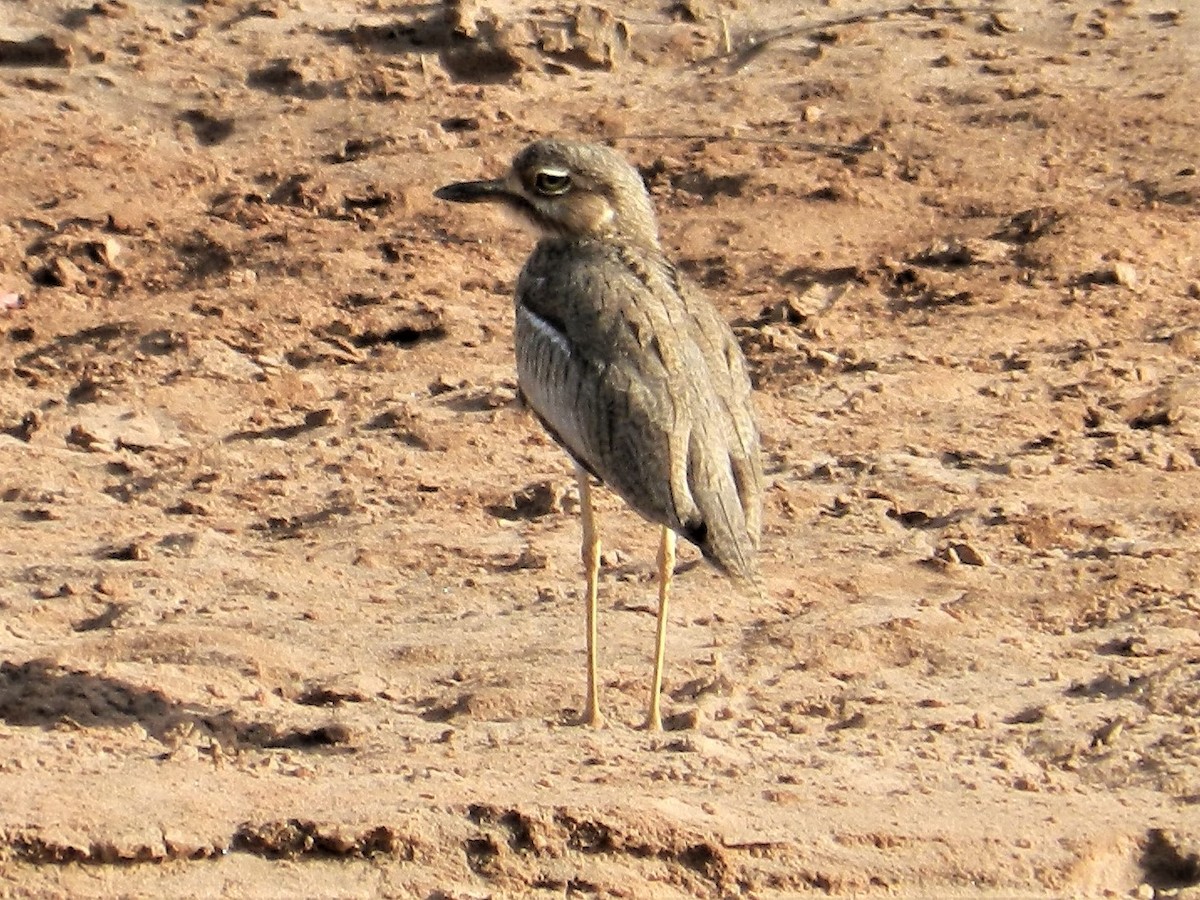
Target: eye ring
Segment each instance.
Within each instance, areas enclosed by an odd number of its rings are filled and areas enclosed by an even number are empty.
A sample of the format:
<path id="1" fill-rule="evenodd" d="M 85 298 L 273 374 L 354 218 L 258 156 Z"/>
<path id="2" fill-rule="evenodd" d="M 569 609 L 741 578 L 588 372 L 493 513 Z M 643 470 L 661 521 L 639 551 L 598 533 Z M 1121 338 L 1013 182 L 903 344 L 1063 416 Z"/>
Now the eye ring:
<path id="1" fill-rule="evenodd" d="M 571 187 L 571 179 L 569 173 L 555 169 L 544 169 L 537 172 L 534 177 L 534 186 L 538 193 L 546 197 L 560 196 L 568 192 Z"/>

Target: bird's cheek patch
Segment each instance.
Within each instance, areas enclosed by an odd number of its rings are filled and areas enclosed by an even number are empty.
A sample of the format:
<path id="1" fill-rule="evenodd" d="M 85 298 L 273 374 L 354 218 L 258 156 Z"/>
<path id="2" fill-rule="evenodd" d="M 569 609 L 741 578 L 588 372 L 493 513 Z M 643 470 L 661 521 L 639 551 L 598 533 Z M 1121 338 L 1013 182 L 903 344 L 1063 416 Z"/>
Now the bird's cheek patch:
<path id="1" fill-rule="evenodd" d="M 576 194 L 569 209 L 569 229 L 576 233 L 593 233 L 611 224 L 615 214 L 611 205 L 601 196 L 594 194 Z"/>

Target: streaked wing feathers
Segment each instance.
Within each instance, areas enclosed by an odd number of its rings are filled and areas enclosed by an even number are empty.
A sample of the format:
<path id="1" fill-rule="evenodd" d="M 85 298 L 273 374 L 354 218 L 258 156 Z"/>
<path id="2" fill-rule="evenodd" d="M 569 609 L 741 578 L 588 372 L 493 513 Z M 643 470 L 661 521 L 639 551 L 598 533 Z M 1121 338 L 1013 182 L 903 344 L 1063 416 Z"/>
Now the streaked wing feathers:
<path id="1" fill-rule="evenodd" d="M 549 239 L 538 245 L 518 280 L 515 337 L 519 383 L 530 406 L 567 451 L 647 519 L 670 527 L 698 545 L 714 563 L 734 576 L 751 577 L 761 515 L 762 475 L 748 377 L 733 334 L 703 297 L 680 288 L 677 274 L 656 250 L 596 241 Z"/>

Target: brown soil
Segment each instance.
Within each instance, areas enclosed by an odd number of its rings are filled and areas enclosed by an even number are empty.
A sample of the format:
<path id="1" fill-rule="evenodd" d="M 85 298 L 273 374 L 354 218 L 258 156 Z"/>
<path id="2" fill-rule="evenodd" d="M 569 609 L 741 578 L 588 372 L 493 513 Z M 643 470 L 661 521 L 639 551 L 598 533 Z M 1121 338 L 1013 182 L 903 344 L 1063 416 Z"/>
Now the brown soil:
<path id="1" fill-rule="evenodd" d="M 0 38 L 0 887 L 4 896 L 787 896 L 810 891 L 898 896 L 1200 895 L 1200 174 L 1200 15 L 1186 3 L 1016 0 L 1001 6 L 817 3 L 403 4 L 274 0 L 31 2 L 6 5 Z M 642 732 L 654 622 L 654 530 L 603 493 L 602 672 L 608 729 L 576 727 L 584 674 L 577 503 L 568 459 L 515 404 L 510 294 L 531 238 L 497 217 L 433 200 L 436 185 L 499 172 L 524 141 L 549 133 L 610 140 L 642 168 L 660 209 L 666 247 L 736 326 L 755 373 L 768 473 L 764 600 L 746 600 L 684 550 L 669 635 L 665 735 Z"/>

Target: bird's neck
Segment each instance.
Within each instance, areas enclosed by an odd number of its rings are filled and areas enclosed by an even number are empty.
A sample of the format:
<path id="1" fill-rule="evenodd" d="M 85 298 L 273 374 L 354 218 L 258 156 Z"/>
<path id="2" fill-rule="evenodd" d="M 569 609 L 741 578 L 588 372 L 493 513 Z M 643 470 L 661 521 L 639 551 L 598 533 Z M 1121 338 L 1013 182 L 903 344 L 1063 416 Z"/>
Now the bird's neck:
<path id="1" fill-rule="evenodd" d="M 662 250 L 656 226 L 652 225 L 640 227 L 615 222 L 611 225 L 578 233 L 559 233 L 547 235 L 544 239 L 582 243 L 596 243 L 634 247 L 646 253 L 661 254 Z"/>

